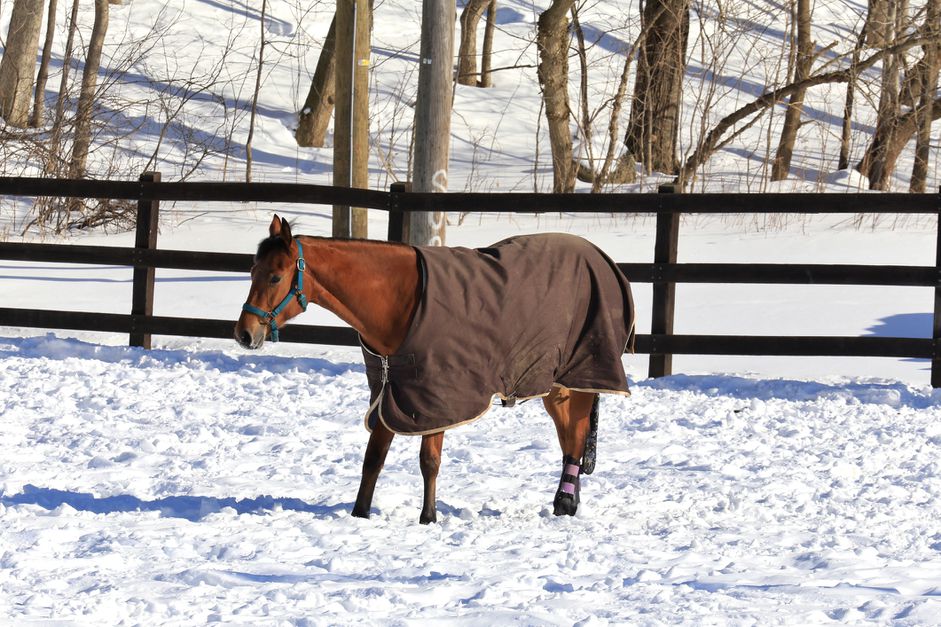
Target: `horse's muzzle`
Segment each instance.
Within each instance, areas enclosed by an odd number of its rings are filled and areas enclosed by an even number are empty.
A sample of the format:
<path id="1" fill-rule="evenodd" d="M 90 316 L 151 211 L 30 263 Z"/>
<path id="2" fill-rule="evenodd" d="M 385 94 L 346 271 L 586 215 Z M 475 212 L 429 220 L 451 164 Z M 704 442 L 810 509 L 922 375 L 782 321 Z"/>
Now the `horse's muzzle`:
<path id="1" fill-rule="evenodd" d="M 265 338 L 265 328 L 259 325 L 254 331 L 254 333 L 246 329 L 242 329 L 240 333 L 238 329 L 235 330 L 235 338 L 239 345 L 245 348 L 254 350 L 259 348 L 264 344 Z"/>

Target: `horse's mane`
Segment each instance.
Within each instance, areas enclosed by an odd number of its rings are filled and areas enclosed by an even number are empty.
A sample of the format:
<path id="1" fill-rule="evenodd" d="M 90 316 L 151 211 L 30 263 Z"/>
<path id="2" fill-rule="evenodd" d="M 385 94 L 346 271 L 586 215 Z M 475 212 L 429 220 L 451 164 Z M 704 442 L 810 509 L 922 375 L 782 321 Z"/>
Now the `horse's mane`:
<path id="1" fill-rule="evenodd" d="M 260 241 L 256 252 L 255 259 L 260 259 L 274 251 L 292 252 L 288 246 L 280 236 L 272 236 L 264 239 Z M 355 238 L 340 240 L 346 242 L 380 246 L 408 246 L 408 244 L 378 240 L 372 240 Z M 339 241 L 334 238 L 319 236 L 299 235 L 295 237 L 302 237 L 306 239 L 325 241 Z"/>

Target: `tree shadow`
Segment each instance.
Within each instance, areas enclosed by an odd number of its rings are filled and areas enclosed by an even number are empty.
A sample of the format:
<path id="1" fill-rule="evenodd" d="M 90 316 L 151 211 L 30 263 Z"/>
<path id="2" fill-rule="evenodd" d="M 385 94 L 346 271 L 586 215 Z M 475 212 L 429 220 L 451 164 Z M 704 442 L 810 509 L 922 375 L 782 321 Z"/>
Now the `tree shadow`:
<path id="1" fill-rule="evenodd" d="M 180 518 L 197 523 L 208 516 L 229 507 L 239 514 L 263 514 L 276 508 L 291 511 L 309 513 L 322 518 L 334 517 L 341 513 L 350 511 L 353 503 L 343 503 L 331 505 L 316 505 L 294 498 L 278 498 L 267 495 L 245 499 L 190 496 L 175 496 L 152 500 L 143 500 L 130 495 L 123 495 L 107 497 L 96 497 L 92 494 L 37 487 L 28 483 L 23 488 L 22 493 L 14 495 L 0 495 L 0 504 L 8 507 L 18 505 L 37 505 L 48 510 L 54 510 L 65 505 L 79 511 L 102 514 L 158 511 L 162 517 Z"/>

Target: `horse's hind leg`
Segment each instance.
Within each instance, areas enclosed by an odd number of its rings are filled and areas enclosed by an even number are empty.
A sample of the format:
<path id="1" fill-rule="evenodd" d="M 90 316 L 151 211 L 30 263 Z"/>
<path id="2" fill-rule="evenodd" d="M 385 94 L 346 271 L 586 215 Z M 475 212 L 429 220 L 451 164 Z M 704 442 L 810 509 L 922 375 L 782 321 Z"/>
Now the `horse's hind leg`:
<path id="1" fill-rule="evenodd" d="M 563 455 L 563 468 L 559 486 L 554 501 L 554 515 L 575 515 L 579 502 L 581 463 L 591 426 L 591 414 L 597 394 L 572 390 L 562 387 L 555 387 L 543 400 L 546 409 L 554 421 Z"/>
<path id="2" fill-rule="evenodd" d="M 355 504 L 352 513 L 353 517 L 369 518 L 372 500 L 376 484 L 393 438 L 395 434 L 379 422 L 370 434 L 364 458 L 361 482 Z"/>
<path id="3" fill-rule="evenodd" d="M 423 505 L 420 517 L 420 524 L 428 524 L 436 521 L 436 482 L 441 460 L 441 454 L 443 446 L 444 431 L 422 436 L 420 455 L 420 467 L 423 478 L 424 489 L 423 500 Z"/>

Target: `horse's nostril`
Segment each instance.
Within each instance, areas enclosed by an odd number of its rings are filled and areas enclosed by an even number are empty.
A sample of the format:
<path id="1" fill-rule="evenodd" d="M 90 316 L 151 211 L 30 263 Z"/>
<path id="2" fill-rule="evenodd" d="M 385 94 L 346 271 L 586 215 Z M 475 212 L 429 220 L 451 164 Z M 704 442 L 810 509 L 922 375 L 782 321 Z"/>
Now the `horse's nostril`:
<path id="1" fill-rule="evenodd" d="M 253 338 L 251 334 L 247 330 L 243 330 L 241 334 L 240 338 L 242 345 L 247 346 L 251 346 Z"/>

